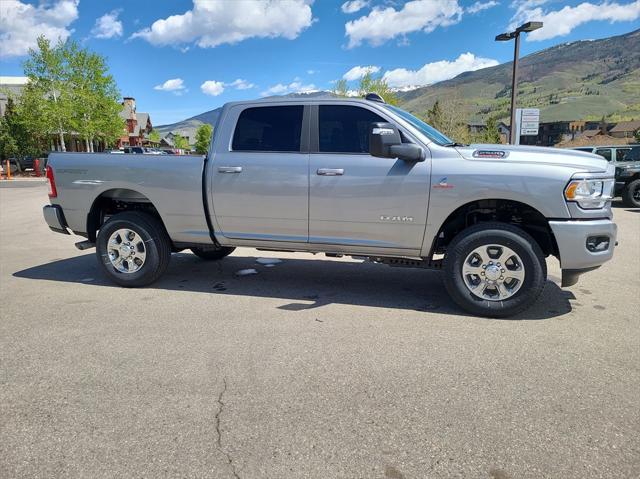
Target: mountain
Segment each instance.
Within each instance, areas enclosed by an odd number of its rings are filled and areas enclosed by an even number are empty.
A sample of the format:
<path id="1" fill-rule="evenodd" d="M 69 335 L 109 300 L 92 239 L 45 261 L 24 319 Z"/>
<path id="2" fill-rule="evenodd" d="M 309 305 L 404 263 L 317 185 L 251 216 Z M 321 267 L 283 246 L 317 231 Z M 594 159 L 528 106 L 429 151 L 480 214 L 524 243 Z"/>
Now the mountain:
<path id="1" fill-rule="evenodd" d="M 597 40 L 578 41 L 555 46 L 524 57 L 519 61 L 518 106 L 523 107 L 540 108 L 542 121 L 599 119 L 604 115 L 613 115 L 611 120 L 640 118 L 640 29 L 624 35 Z M 402 107 L 410 111 L 422 115 L 439 99 L 442 104 L 463 109 L 468 119 L 483 119 L 489 116 L 506 119 L 509 113 L 511 89 L 512 62 L 471 72 L 465 72 L 452 79 L 406 92 L 400 93 Z"/>
<path id="2" fill-rule="evenodd" d="M 523 57 L 519 60 L 518 107 L 540 108 L 542 122 L 565 120 L 599 120 L 604 114 L 612 121 L 624 119 L 640 118 L 640 29 L 623 35 L 596 40 L 586 40 L 558 45 Z M 471 72 L 463 73 L 452 79 L 407 91 L 398 91 L 401 107 L 421 116 L 439 99 L 445 108 L 458 108 L 465 119 L 472 120 L 483 120 L 490 116 L 505 120 L 509 114 L 511 89 L 512 62 Z M 194 139 L 196 128 L 203 123 L 214 124 L 221 110 L 217 108 L 177 123 L 155 127 L 163 135 L 173 130 Z M 315 92 L 303 94 L 290 94 L 285 97 L 328 96 L 331 92 Z"/>

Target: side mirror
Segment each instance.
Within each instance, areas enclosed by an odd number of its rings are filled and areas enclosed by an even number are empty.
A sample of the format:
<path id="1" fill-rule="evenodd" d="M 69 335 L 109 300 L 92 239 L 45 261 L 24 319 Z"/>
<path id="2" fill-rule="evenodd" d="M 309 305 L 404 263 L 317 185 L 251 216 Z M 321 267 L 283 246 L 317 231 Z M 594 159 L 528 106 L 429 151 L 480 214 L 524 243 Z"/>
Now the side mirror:
<path id="1" fill-rule="evenodd" d="M 375 122 L 370 125 L 369 136 L 369 152 L 372 156 L 386 158 L 397 158 L 409 162 L 415 162 L 424 161 L 423 149 L 417 145 L 410 143 L 402 143 L 401 136 L 396 126 L 391 123 L 385 122 Z"/>

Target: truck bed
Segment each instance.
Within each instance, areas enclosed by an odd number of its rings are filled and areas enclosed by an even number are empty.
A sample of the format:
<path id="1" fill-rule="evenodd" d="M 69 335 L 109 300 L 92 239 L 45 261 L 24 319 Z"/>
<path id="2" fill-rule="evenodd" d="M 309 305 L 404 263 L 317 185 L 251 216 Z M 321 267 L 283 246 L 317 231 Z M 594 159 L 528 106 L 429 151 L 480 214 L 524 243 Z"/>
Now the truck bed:
<path id="1" fill-rule="evenodd" d="M 108 199 L 133 203 L 151 203 L 162 217 L 168 233 L 174 243 L 194 243 L 211 244 L 203 200 L 203 178 L 204 156 L 193 156 L 90 153 L 50 153 L 48 165 L 53 169 L 58 195 L 50 202 L 63 208 L 66 225 L 76 234 L 86 234 L 89 212 L 98 199 Z"/>

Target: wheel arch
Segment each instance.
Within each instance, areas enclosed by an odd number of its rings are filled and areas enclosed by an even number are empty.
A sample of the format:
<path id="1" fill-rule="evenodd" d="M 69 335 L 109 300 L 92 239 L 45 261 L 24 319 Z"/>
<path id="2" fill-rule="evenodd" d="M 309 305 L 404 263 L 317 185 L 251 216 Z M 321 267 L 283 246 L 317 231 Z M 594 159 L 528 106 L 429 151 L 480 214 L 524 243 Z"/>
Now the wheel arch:
<path id="1" fill-rule="evenodd" d="M 536 241 L 546 256 L 553 255 L 558 255 L 558 247 L 547 218 L 537 209 L 525 203 L 509 199 L 495 198 L 489 199 L 475 200 L 464 204 L 455 209 L 444 221 L 433 239 L 429 257 L 446 252 L 446 248 L 457 234 L 469 227 L 483 222 L 499 222 L 513 225 L 519 227 L 531 235 Z"/>
<path id="2" fill-rule="evenodd" d="M 133 189 L 127 188 L 112 188 L 103 191 L 95 198 L 87 215 L 87 237 L 89 241 L 96 242 L 97 232 L 107 219 L 115 214 L 125 211 L 142 211 L 151 215 L 157 218 L 166 230 L 163 220 L 152 201 L 145 195 Z"/>

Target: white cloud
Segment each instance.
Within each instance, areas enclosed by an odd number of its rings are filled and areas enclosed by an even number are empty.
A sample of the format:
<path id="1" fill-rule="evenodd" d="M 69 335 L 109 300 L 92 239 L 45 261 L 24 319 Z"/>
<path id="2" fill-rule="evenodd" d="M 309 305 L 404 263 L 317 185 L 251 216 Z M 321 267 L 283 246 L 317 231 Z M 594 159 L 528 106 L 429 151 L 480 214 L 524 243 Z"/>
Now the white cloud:
<path id="1" fill-rule="evenodd" d="M 155 45 L 170 45 L 194 42 L 202 48 L 213 47 L 226 43 L 233 44 L 252 37 L 265 38 L 282 37 L 288 39 L 294 39 L 313 22 L 310 0 L 250 0 L 227 2 L 204 0 L 193 0 L 193 8 L 184 13 L 157 20 L 149 27 L 134 33 L 132 38 L 142 38 Z"/>
<path id="2" fill-rule="evenodd" d="M 177 95 L 180 95 L 186 91 L 183 80 L 180 77 L 175 79 L 170 79 L 161 84 L 154 86 L 154 90 L 165 91 L 171 92 Z"/>
<path id="3" fill-rule="evenodd" d="M 288 84 L 284 84 L 280 83 L 272 86 L 265 91 L 261 93 L 262 96 L 281 95 L 292 93 L 310 93 L 318 90 L 314 84 L 310 84 L 304 85 L 299 79 L 295 79 L 294 81 Z"/>
<path id="4" fill-rule="evenodd" d="M 492 8 L 500 4 L 499 2 L 492 0 L 484 2 L 478 0 L 473 4 L 465 9 L 467 13 L 473 14 Z"/>
<path id="5" fill-rule="evenodd" d="M 27 55 L 29 48 L 35 47 L 38 36 L 43 35 L 48 39 L 55 42 L 59 39 L 65 41 L 73 31 L 67 27 L 78 18 L 78 6 L 79 0 L 61 0 L 53 2 L 42 3 L 36 6 L 16 0 L 0 0 L 0 58 L 4 58 Z"/>
<path id="6" fill-rule="evenodd" d="M 307 74 L 312 75 L 316 73 L 317 73 L 317 71 L 312 69 L 308 69 L 310 70 L 307 70 Z"/>
<path id="7" fill-rule="evenodd" d="M 359 45 L 366 41 L 375 47 L 391 39 L 414 32 L 421 31 L 428 33 L 440 26 L 446 26 L 454 24 L 460 21 L 463 11 L 456 0 L 414 0 L 404 4 L 402 8 L 398 10 L 391 7 L 384 8 L 376 7 L 367 15 L 345 24 L 346 34 L 349 38 L 348 47 L 351 48 Z"/>
<path id="8" fill-rule="evenodd" d="M 219 81 L 207 80 L 200 87 L 202 92 L 207 95 L 214 96 L 218 96 L 224 92 L 224 83 Z"/>
<path id="9" fill-rule="evenodd" d="M 368 0 L 352 0 L 346 2 L 342 4 L 341 9 L 343 13 L 350 14 L 355 13 L 360 10 L 368 6 L 369 2 Z"/>
<path id="10" fill-rule="evenodd" d="M 542 21 L 545 25 L 540 29 L 526 35 L 527 40 L 536 41 L 546 40 L 559 36 L 564 36 L 568 34 L 575 28 L 585 23 L 598 20 L 611 22 L 634 21 L 640 18 L 640 0 L 624 4 L 606 1 L 598 4 L 588 2 L 584 2 L 574 7 L 568 6 L 556 11 L 545 11 L 542 6 L 547 0 L 525 0 L 527 1 L 514 2 L 512 6 L 517 9 L 508 28 L 513 29 L 526 21 Z"/>
<path id="11" fill-rule="evenodd" d="M 342 78 L 348 81 L 351 81 L 359 79 L 366 75 L 368 73 L 376 73 L 380 71 L 380 67 L 371 65 L 369 66 L 356 66 L 352 68 L 344 74 Z"/>
<path id="12" fill-rule="evenodd" d="M 251 83 L 246 80 L 242 79 L 237 79 L 231 83 L 227 83 L 226 86 L 227 86 L 235 88 L 239 90 L 245 90 L 255 88 L 255 84 Z"/>
<path id="13" fill-rule="evenodd" d="M 104 15 L 96 20 L 95 24 L 91 32 L 91 35 L 97 38 L 104 39 L 108 39 L 122 36 L 123 32 L 123 24 L 118 18 L 121 11 L 118 9 Z"/>
<path id="14" fill-rule="evenodd" d="M 464 72 L 476 70 L 497 65 L 499 62 L 493 59 L 478 57 L 471 53 L 467 52 L 462 54 L 456 59 L 452 61 L 443 60 L 426 64 L 418 70 L 409 70 L 402 68 L 391 70 L 384 73 L 384 78 L 391 87 L 398 88 L 403 88 L 411 86 L 418 86 L 429 85 L 434 83 L 452 78 Z"/>

